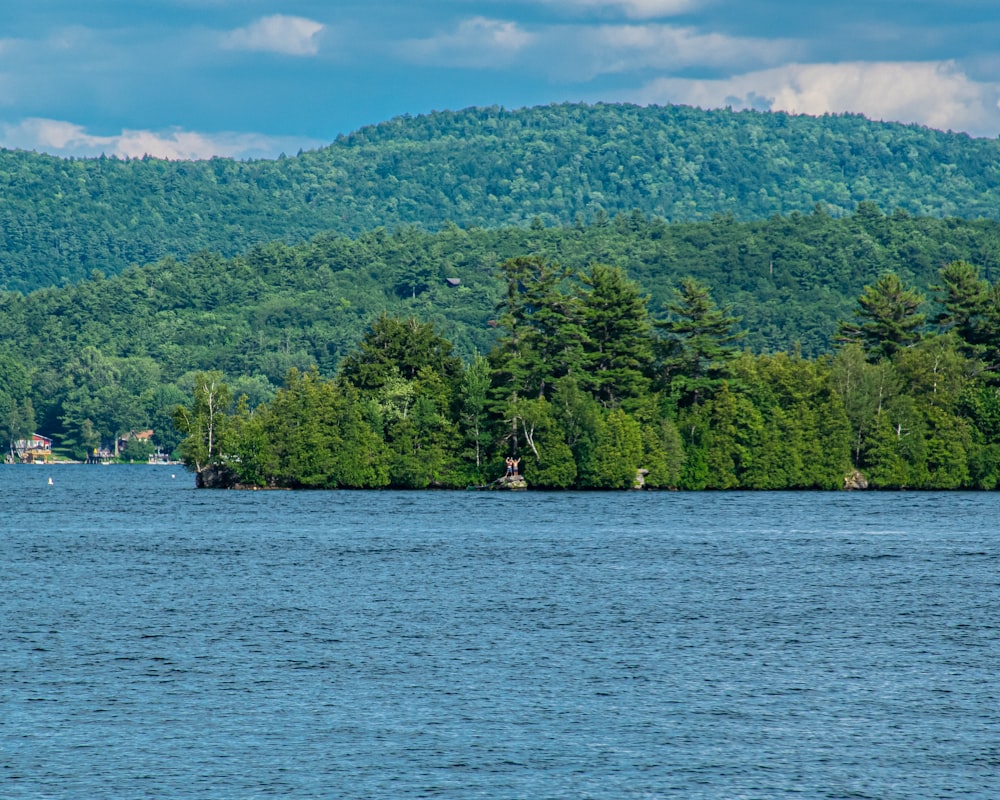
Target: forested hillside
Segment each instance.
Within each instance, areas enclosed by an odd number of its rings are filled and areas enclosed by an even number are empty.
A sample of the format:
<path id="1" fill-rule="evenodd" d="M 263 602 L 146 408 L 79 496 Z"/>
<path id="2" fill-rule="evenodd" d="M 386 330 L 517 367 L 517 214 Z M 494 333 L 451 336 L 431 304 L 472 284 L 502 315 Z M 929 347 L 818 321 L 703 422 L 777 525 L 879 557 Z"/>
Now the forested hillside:
<path id="1" fill-rule="evenodd" d="M 566 287 L 584 286 L 582 277 L 596 263 L 621 270 L 647 296 L 650 319 L 665 321 L 681 280 L 692 276 L 710 288 L 718 302 L 733 307 L 742 350 L 754 353 L 799 352 L 808 358 L 832 351 L 839 320 L 851 320 L 864 287 L 893 272 L 928 297 L 923 313 L 932 321 L 941 269 L 954 261 L 972 262 L 989 284 L 1000 278 L 1000 222 L 885 215 L 869 203 L 839 219 L 818 208 L 812 212 L 743 223 L 725 215 L 706 222 L 669 224 L 631 212 L 589 225 L 464 230 L 452 225 L 434 234 L 407 227 L 390 233 L 380 229 L 355 237 L 324 234 L 300 245 L 266 244 L 231 258 L 203 252 L 183 262 L 170 259 L 66 287 L 0 295 L 0 434 L 6 438 L 29 427 L 54 437 L 71 452 L 82 453 L 84 442 L 108 442 L 129 429 L 155 428 L 160 443 L 173 448 L 171 409 L 190 400 L 197 371 L 218 370 L 236 395 L 246 393 L 252 405 L 271 399 L 291 368 L 332 377 L 383 313 L 433 326 L 466 365 L 495 348 L 503 331 L 503 310 L 508 291 L 501 267 L 511 259 L 531 257 L 567 270 Z"/>
<path id="2" fill-rule="evenodd" d="M 706 220 L 719 213 L 742 221 L 809 211 L 820 202 L 834 218 L 851 212 L 863 201 L 915 215 L 1000 219 L 1000 142 L 912 126 L 872 122 L 857 116 L 812 117 L 671 107 L 561 105 L 514 111 L 491 108 L 400 118 L 341 137 L 325 149 L 270 161 L 169 162 L 153 159 L 61 159 L 25 152 L 0 151 L 0 288 L 22 291 L 79 281 L 97 270 L 112 276 L 130 265 L 185 258 L 203 249 L 231 257 L 267 242 L 299 243 L 325 230 L 354 236 L 381 226 L 391 231 L 409 223 L 431 231 L 451 223 L 463 228 L 527 225 L 536 218 L 546 225 L 598 222 L 624 211 L 676 221 Z"/>

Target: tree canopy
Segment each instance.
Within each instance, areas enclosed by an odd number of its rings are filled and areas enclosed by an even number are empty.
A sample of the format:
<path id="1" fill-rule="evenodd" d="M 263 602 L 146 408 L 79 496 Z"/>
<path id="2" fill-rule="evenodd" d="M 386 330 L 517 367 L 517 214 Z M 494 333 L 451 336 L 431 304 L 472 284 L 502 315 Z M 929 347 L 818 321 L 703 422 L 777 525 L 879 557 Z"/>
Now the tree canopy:
<path id="1" fill-rule="evenodd" d="M 415 225 L 425 229 L 521 227 L 598 223 L 634 212 L 672 222 L 706 221 L 718 216 L 750 221 L 810 212 L 818 202 L 835 218 L 867 206 L 931 217 L 1000 218 L 1000 142 L 910 125 L 875 122 L 856 115 L 809 116 L 668 106 L 564 104 L 517 110 L 493 107 L 401 117 L 339 137 L 327 147 L 286 158 L 242 162 L 219 158 L 197 162 L 115 158 L 63 159 L 21 151 L 0 150 L 0 289 L 24 291 L 82 281 L 98 270 L 108 276 L 169 257 L 183 261 L 204 250 L 230 258 L 273 240 L 295 245 L 327 230 L 357 237 L 380 226 L 393 230 Z M 400 297 L 419 295 L 436 280 L 434 261 L 413 250 L 391 286 Z M 731 256 L 745 268 L 785 255 L 757 242 L 734 249 Z M 869 245 L 877 247 L 881 240 L 876 224 Z"/>
<path id="2" fill-rule="evenodd" d="M 445 488 L 496 481 L 505 456 L 517 459 L 532 484 L 541 488 L 625 489 L 638 486 L 689 489 L 774 489 L 839 488 L 860 478 L 879 488 L 996 488 L 1000 483 L 1000 382 L 966 351 L 971 344 L 949 325 L 898 327 L 898 315 L 863 342 L 846 342 L 835 354 L 809 359 L 795 353 L 755 354 L 734 349 L 738 319 L 715 304 L 709 287 L 688 278 L 681 281 L 671 319 L 654 327 L 636 286 L 614 270 L 598 263 L 575 277 L 542 260 L 514 260 L 500 266 L 511 290 L 499 310 L 509 328 L 489 356 L 455 368 L 436 356 L 451 349 L 431 327 L 382 315 L 333 379 L 292 369 L 272 402 L 251 409 L 244 398 L 219 419 L 212 416 L 218 374 L 198 374 L 192 404 L 175 412 L 186 437 L 180 449 L 194 469 L 208 458 L 235 483 L 259 486 Z M 863 317 L 883 308 L 878 292 L 907 304 L 906 314 L 919 319 L 919 297 L 890 272 L 856 299 Z M 547 335 L 556 343 L 584 338 L 568 367 L 562 347 L 525 357 L 538 343 L 525 333 L 540 305 L 573 313 L 542 315 Z M 608 389 L 601 364 L 615 364 L 622 353 L 621 388 Z M 359 388 L 355 381 L 365 364 L 377 364 L 380 377 Z M 611 304 L 595 300 L 595 294 L 630 301 Z M 956 274 L 951 265 L 942 270 L 942 278 Z M 391 331 L 392 348 L 380 347 Z M 522 359 L 516 371 L 507 362 Z"/>

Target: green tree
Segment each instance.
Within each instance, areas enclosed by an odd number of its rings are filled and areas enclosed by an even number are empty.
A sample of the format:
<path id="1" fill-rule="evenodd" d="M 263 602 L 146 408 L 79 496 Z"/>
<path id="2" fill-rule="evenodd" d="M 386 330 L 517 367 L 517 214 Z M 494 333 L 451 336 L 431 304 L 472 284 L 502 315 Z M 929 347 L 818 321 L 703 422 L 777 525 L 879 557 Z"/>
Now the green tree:
<path id="1" fill-rule="evenodd" d="M 932 288 L 938 290 L 944 310 L 937 319 L 938 323 L 954 330 L 974 355 L 983 342 L 990 295 L 990 284 L 981 278 L 977 268 L 965 261 L 952 261 L 939 271 L 940 283 Z"/>
<path id="2" fill-rule="evenodd" d="M 537 257 L 523 257 L 505 261 L 499 268 L 506 291 L 499 323 L 504 332 L 490 358 L 494 373 L 495 398 L 501 407 L 513 399 L 550 397 L 557 380 L 569 375 L 582 376 L 584 360 L 583 350 L 584 334 L 580 303 L 577 297 L 564 291 L 563 287 L 572 272 Z"/>
<path id="3" fill-rule="evenodd" d="M 454 445 L 456 438 L 454 426 L 442 413 L 432 399 L 426 396 L 416 396 L 411 413 L 400 417 L 387 428 L 387 441 L 390 453 L 390 477 L 392 485 L 402 488 L 418 488 L 454 486 L 462 481 L 454 473 Z"/>
<path id="4" fill-rule="evenodd" d="M 927 465 L 926 427 L 923 415 L 912 398 L 904 395 L 892 398 L 878 417 L 869 436 L 865 452 L 865 465 L 867 478 L 872 486 L 878 488 L 925 488 L 929 480 Z"/>
<path id="5" fill-rule="evenodd" d="M 850 466 L 850 425 L 841 400 L 834 390 L 828 360 L 807 360 L 796 354 L 777 353 L 772 355 L 752 356 L 746 353 L 735 363 L 734 370 L 739 382 L 761 416 L 760 438 L 753 448 L 753 459 L 742 481 L 750 488 L 771 489 L 796 488 L 838 488 Z M 863 354 L 856 351 L 861 363 L 859 369 L 866 367 Z"/>
<path id="6" fill-rule="evenodd" d="M 232 400 L 231 392 L 220 371 L 209 371 L 196 374 L 191 406 L 178 406 L 174 413 L 174 425 L 185 437 L 180 446 L 182 461 L 197 472 L 201 472 L 207 466 L 222 463 L 225 450 L 225 436 L 227 431 L 228 413 Z"/>
<path id="7" fill-rule="evenodd" d="M 834 387 L 842 402 L 844 410 L 851 427 L 851 444 L 853 464 L 859 468 L 862 464 L 862 457 L 870 434 L 880 417 L 883 407 L 898 391 L 898 381 L 891 363 L 884 360 L 876 364 L 869 364 L 860 346 L 851 344 L 842 348 L 833 359 L 831 365 L 831 376 Z"/>
<path id="8" fill-rule="evenodd" d="M 552 399 L 552 411 L 575 462 L 578 484 L 584 486 L 597 486 L 595 474 L 597 467 L 595 461 L 598 448 L 598 437 L 603 426 L 602 408 L 598 401 L 589 393 L 582 390 L 574 376 L 567 376 L 557 382 Z"/>
<path id="9" fill-rule="evenodd" d="M 643 455 L 642 432 L 639 424 L 619 407 L 607 413 L 599 432 L 595 460 L 594 485 L 600 488 L 633 488 L 636 484 L 638 469 L 643 465 Z"/>
<path id="10" fill-rule="evenodd" d="M 642 295 L 637 285 L 628 278 L 622 269 L 594 263 L 582 279 L 586 287 L 581 297 L 581 311 L 586 335 L 583 344 L 585 363 L 584 379 L 597 398 L 609 408 L 634 404 L 645 398 L 649 391 L 650 381 L 648 377 L 652 363 L 652 330 L 647 311 L 648 297 Z"/>
<path id="11" fill-rule="evenodd" d="M 35 432 L 36 420 L 34 406 L 31 396 L 31 379 L 28 371 L 20 360 L 5 352 L 0 351 L 0 442 L 8 446 L 13 452 L 13 443 L 30 435 Z"/>
<path id="12" fill-rule="evenodd" d="M 929 407 L 926 411 L 928 425 L 927 448 L 927 468 L 929 477 L 926 488 L 937 489 L 957 489 L 970 485 L 969 454 L 973 450 L 972 433 L 966 420 L 937 407 Z"/>
<path id="13" fill-rule="evenodd" d="M 649 471 L 645 478 L 645 483 L 647 487 L 676 489 L 680 486 L 685 457 L 683 443 L 679 431 L 671 419 L 665 417 L 642 426 L 643 466 Z"/>
<path id="14" fill-rule="evenodd" d="M 915 289 L 905 286 L 899 276 L 891 271 L 882 275 L 875 284 L 867 285 L 858 300 L 859 308 L 854 311 L 860 322 L 854 323 L 841 322 L 837 336 L 843 342 L 860 342 L 873 362 L 883 358 L 892 358 L 901 350 L 918 342 L 926 317 L 918 311 L 925 301 L 925 296 Z"/>
<path id="15" fill-rule="evenodd" d="M 488 360 L 477 353 L 465 371 L 459 391 L 459 423 L 464 445 L 463 454 L 466 462 L 474 465 L 474 470 L 470 476 L 470 481 L 477 483 L 483 482 L 489 445 L 491 440 L 487 408 L 488 394 L 490 386 L 490 368 Z"/>
<path id="16" fill-rule="evenodd" d="M 270 487 L 276 486 L 281 471 L 272 441 L 272 432 L 270 428 L 269 407 L 264 403 L 252 408 L 246 394 L 241 394 L 238 399 L 233 413 L 230 418 L 229 449 L 231 455 L 230 466 L 240 483 L 251 486 Z"/>
<path id="17" fill-rule="evenodd" d="M 235 416 L 239 435 L 229 434 L 240 454 L 237 471 L 272 485 L 315 488 L 368 488 L 384 486 L 389 483 L 389 455 L 381 436 L 365 419 L 364 407 L 356 391 L 323 379 L 315 368 L 303 373 L 292 369 L 271 403 L 246 413 L 248 406 L 243 404 L 244 413 Z"/>
<path id="18" fill-rule="evenodd" d="M 454 387 L 462 376 L 462 361 L 454 355 L 452 343 L 438 334 L 433 325 L 412 318 L 404 319 L 383 314 L 377 319 L 356 349 L 341 362 L 338 376 L 361 391 L 378 390 L 397 376 L 413 381 L 425 366 L 439 374 L 449 387 Z"/>
<path id="19" fill-rule="evenodd" d="M 708 469 L 707 489 L 731 489 L 743 485 L 743 476 L 751 470 L 756 444 L 759 440 L 762 423 L 759 413 L 747 398 L 730 390 L 726 382 L 707 404 L 709 415 L 709 431 L 704 460 Z"/>
<path id="20" fill-rule="evenodd" d="M 1000 284 L 991 285 L 981 277 L 977 268 L 965 261 L 959 260 L 950 263 L 940 270 L 940 284 L 931 288 L 938 290 L 944 310 L 937 318 L 938 323 L 958 336 L 964 354 L 968 357 L 982 361 L 987 371 L 993 375 L 1000 371 Z"/>
<path id="21" fill-rule="evenodd" d="M 566 442 L 565 435 L 553 411 L 552 404 L 544 398 L 518 399 L 510 403 L 506 411 L 505 425 L 510 432 L 511 448 L 515 456 L 521 456 L 521 470 L 534 487 L 560 489 L 572 486 L 576 478 L 577 470 L 572 451 Z"/>
<path id="22" fill-rule="evenodd" d="M 734 329 L 741 319 L 732 315 L 730 306 L 720 308 L 715 303 L 707 286 L 692 278 L 683 278 L 676 293 L 676 300 L 668 306 L 670 318 L 655 324 L 666 333 L 661 345 L 661 370 L 671 392 L 681 406 L 696 405 L 714 393 L 731 374 L 730 365 L 738 353 L 735 344 L 743 335 Z"/>

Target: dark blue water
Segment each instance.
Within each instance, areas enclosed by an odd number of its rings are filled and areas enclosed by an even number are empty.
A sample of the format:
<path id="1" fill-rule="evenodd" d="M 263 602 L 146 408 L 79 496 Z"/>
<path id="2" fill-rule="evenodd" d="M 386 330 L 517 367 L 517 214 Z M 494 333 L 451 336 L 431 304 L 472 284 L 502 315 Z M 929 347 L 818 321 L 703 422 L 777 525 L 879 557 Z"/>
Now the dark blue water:
<path id="1" fill-rule="evenodd" d="M 1000 782 L 1000 494 L 826 494 L 198 492 L 190 476 L 174 467 L 0 467 L 0 798 L 275 797 L 328 798 L 830 798 L 998 797 Z"/>

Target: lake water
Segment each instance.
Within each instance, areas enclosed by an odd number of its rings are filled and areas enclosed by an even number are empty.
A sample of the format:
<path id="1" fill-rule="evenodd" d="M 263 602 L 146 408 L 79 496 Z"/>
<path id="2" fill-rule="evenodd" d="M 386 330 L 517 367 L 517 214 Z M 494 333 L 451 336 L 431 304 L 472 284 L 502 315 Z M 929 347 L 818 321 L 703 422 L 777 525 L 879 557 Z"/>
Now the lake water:
<path id="1" fill-rule="evenodd" d="M 979 493 L 732 493 L 216 492 L 194 490 L 192 476 L 177 467 L 0 466 L 0 795 L 4 798 L 662 798 L 894 798 L 997 797 L 1000 792 L 1000 495 Z"/>

